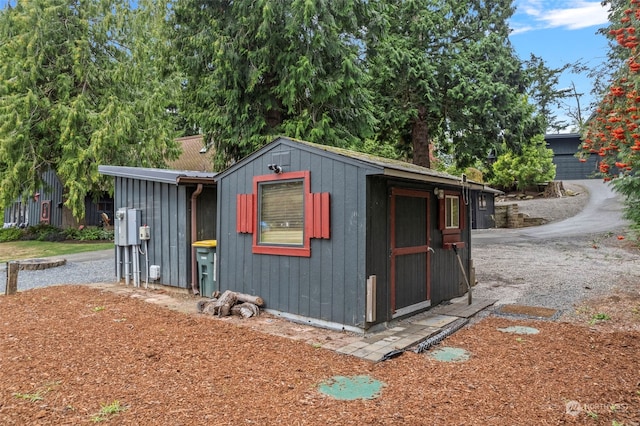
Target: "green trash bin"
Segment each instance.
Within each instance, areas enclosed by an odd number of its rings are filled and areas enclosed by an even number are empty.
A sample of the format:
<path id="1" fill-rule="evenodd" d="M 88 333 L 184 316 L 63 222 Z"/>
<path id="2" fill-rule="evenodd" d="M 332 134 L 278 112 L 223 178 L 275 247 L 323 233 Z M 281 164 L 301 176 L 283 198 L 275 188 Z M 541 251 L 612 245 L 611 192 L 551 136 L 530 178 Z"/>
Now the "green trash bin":
<path id="1" fill-rule="evenodd" d="M 211 297 L 216 288 L 215 289 L 216 259 L 216 254 L 217 240 L 203 240 L 194 242 L 192 246 L 196 248 L 196 256 L 198 268 L 199 291 L 202 296 Z"/>

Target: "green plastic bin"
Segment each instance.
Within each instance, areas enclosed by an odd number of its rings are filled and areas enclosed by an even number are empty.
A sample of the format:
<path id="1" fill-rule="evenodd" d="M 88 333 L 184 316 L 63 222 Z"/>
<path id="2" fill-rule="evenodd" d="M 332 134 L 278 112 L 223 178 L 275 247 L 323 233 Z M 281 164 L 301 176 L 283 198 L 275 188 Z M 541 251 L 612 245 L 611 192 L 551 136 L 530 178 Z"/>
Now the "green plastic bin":
<path id="1" fill-rule="evenodd" d="M 215 273 L 216 275 L 216 254 L 217 240 L 203 240 L 194 242 L 192 245 L 196 250 L 196 256 L 198 268 L 199 291 L 202 296 L 211 297 L 216 288 Z"/>

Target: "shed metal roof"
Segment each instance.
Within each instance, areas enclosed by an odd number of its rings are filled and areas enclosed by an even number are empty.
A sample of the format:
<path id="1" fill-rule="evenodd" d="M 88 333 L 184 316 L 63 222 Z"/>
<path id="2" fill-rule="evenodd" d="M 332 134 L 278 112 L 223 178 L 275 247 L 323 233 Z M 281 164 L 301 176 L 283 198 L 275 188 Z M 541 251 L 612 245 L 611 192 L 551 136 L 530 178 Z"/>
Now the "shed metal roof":
<path id="1" fill-rule="evenodd" d="M 218 173 L 191 171 L 177 170 L 150 168 L 146 168 L 123 166 L 111 166 L 99 165 L 98 170 L 101 174 L 110 176 L 128 178 L 157 182 L 173 184 L 204 184 L 215 185 L 216 181 L 215 177 Z"/>

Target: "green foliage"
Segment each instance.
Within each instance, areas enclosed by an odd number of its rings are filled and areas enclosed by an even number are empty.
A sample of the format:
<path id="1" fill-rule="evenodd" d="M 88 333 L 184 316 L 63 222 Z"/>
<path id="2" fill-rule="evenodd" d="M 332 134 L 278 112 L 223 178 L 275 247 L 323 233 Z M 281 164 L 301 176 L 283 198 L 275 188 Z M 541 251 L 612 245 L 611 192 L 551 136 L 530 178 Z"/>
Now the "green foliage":
<path id="1" fill-rule="evenodd" d="M 80 229 L 73 228 L 69 228 L 64 230 L 64 234 L 67 240 L 90 241 L 113 240 L 114 236 L 114 231 L 110 231 L 104 228 L 100 227 L 91 226 L 89 227 L 83 227 Z"/>
<path id="2" fill-rule="evenodd" d="M 600 175 L 607 181 L 614 180 L 613 189 L 625 196 L 625 215 L 631 222 L 636 234 L 640 231 L 640 107 L 640 62 L 638 62 L 638 40 L 637 35 L 640 30 L 640 4 L 634 1 L 623 0 L 602 2 L 611 6 L 609 18 L 611 23 L 604 33 L 610 40 L 607 66 L 611 68 L 607 74 L 613 77 L 608 80 L 609 86 L 602 96 L 594 115 L 587 124 L 578 156 L 580 161 L 585 161 L 591 155 L 598 155 Z"/>
<path id="3" fill-rule="evenodd" d="M 525 70 L 528 82 L 528 92 L 539 113 L 540 119 L 544 120 L 545 127 L 557 132 L 565 129 L 573 124 L 580 128 L 583 124 L 580 110 L 569 110 L 570 115 L 574 115 L 575 123 L 568 123 L 560 120 L 554 112 L 558 109 L 564 109 L 563 101 L 575 94 L 565 88 L 558 89 L 560 77 L 568 70 L 575 70 L 579 69 L 579 64 L 566 64 L 556 69 L 549 68 L 545 63 L 543 59 L 532 54 L 525 64 Z"/>
<path id="4" fill-rule="evenodd" d="M 538 135 L 531 139 L 529 143 L 522 147 L 522 152 L 518 154 L 508 150 L 503 154 L 499 156 L 492 168 L 493 174 L 490 181 L 491 185 L 509 189 L 516 187 L 520 190 L 523 190 L 529 186 L 538 183 L 550 181 L 555 178 L 555 166 L 552 161 L 553 157 L 553 150 L 546 148 L 544 136 Z"/>
<path id="5" fill-rule="evenodd" d="M 624 201 L 625 205 L 624 215 L 631 223 L 631 227 L 636 234 L 636 238 L 640 239 L 640 176 L 636 175 L 630 175 L 619 179 L 615 179 L 613 182 L 614 189 L 625 197 Z"/>
<path id="6" fill-rule="evenodd" d="M 44 398 L 38 393 L 14 393 L 13 396 L 20 399 L 24 399 L 29 401 L 31 402 L 35 402 L 42 401 Z"/>
<path id="7" fill-rule="evenodd" d="M 166 45 L 166 4 L 148 0 L 139 1 L 133 10 L 127 0 L 89 0 L 81 2 L 69 2 L 62 0 L 17 1 L 16 7 L 0 10 L 0 145 L 0 204 L 7 205 L 20 195 L 33 194 L 42 185 L 41 174 L 50 169 L 55 170 L 64 184 L 66 205 L 78 219 L 84 215 L 84 202 L 86 195 L 109 187 L 108 180 L 98 174 L 98 164 L 149 166 L 163 166 L 166 159 L 176 158 L 178 151 L 174 138 L 174 119 L 167 111 L 167 106 L 178 94 L 179 80 L 165 78 L 168 73 L 163 62 L 158 60 Z"/>
<path id="8" fill-rule="evenodd" d="M 469 179 L 475 182 L 480 182 L 480 183 L 484 182 L 484 178 L 483 174 L 479 169 L 471 167 L 468 167 L 465 171 L 465 173 Z"/>
<path id="9" fill-rule="evenodd" d="M 100 422 L 105 421 L 117 414 L 121 412 L 126 411 L 128 407 L 123 405 L 117 400 L 116 400 L 109 404 L 101 404 L 101 408 L 99 412 L 95 414 L 91 417 L 91 422 Z"/>
<path id="10" fill-rule="evenodd" d="M 592 315 L 589 321 L 589 324 L 592 325 L 602 321 L 606 321 L 611 320 L 611 318 L 608 314 L 604 313 L 597 313 L 593 315 Z"/>
<path id="11" fill-rule="evenodd" d="M 508 20 L 514 12 L 510 1 L 495 2 L 422 0 L 407 2 L 374 1 L 367 39 L 368 60 L 378 110 L 375 115 L 381 118 L 378 140 L 397 144 L 402 149 L 410 148 L 414 163 L 430 167 L 429 143 L 435 143 L 439 152 L 450 155 L 460 169 L 476 163 L 477 159 L 485 159 L 490 150 L 504 144 L 514 151 L 533 135 L 544 132 L 544 123 L 535 116 L 535 108 L 527 102 L 526 93 L 527 80 L 520 61 L 509 43 Z"/>
<path id="12" fill-rule="evenodd" d="M 51 225 L 41 224 L 23 229 L 14 227 L 12 228 L 0 229 L 0 242 L 21 241 L 40 241 L 57 242 L 69 240 L 84 241 L 106 241 L 113 240 L 114 236 L 114 232 L 98 227 L 83 227 L 79 229 L 73 228 L 68 228 L 64 230 Z"/>
<path id="13" fill-rule="evenodd" d="M 398 151 L 397 147 L 392 144 L 379 141 L 372 139 L 365 139 L 363 142 L 349 147 L 352 150 L 385 158 L 394 159 L 398 160 L 402 159 L 401 153 Z"/>
<path id="14" fill-rule="evenodd" d="M 350 146 L 371 135 L 376 121 L 372 113 L 371 95 L 367 87 L 368 78 L 362 59 L 360 33 L 364 27 L 362 20 L 365 0 L 351 0 L 336 2 L 248 0 L 228 1 L 181 0 L 175 2 L 171 22 L 174 29 L 171 54 L 184 76 L 183 100 L 179 110 L 193 126 L 201 129 L 207 142 L 213 142 L 216 149 L 216 167 L 222 167 L 248 154 L 280 135 L 336 146 Z"/>
<path id="15" fill-rule="evenodd" d="M 0 229 L 0 242 L 5 242 L 16 241 L 21 240 L 24 233 L 22 229 L 13 227 L 14 228 L 6 228 Z"/>
<path id="16" fill-rule="evenodd" d="M 51 225 L 45 224 L 37 224 L 39 225 L 32 226 L 25 228 L 21 239 L 26 241 L 30 240 L 47 241 L 55 242 L 56 241 L 63 241 L 66 239 L 64 234 L 61 229 Z"/>

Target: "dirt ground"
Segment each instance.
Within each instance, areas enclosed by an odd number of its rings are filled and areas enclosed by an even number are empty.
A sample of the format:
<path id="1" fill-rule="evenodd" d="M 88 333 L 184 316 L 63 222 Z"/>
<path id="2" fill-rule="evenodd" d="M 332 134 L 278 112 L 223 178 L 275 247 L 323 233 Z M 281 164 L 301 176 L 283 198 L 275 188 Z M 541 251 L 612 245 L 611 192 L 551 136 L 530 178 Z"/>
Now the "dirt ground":
<path id="1" fill-rule="evenodd" d="M 122 285 L 104 284 L 48 287 L 0 297 L 0 425 L 75 425 L 88 424 L 147 425 L 257 424 L 310 425 L 640 425 L 640 282 L 597 299 L 586 300 L 558 321 L 538 321 L 512 316 L 489 315 L 458 331 L 428 352 L 417 354 L 410 351 L 388 361 L 373 363 L 333 351 L 360 336 L 291 323 L 269 314 L 247 319 L 232 317 L 220 319 L 197 313 L 197 297 L 161 290 L 144 290 Z M 337 376 L 366 376 L 384 383 L 381 392 L 372 399 L 338 400 L 319 392 L 318 386 Z M 465 362 L 440 362 L 431 355 L 443 346 L 467 350 L 471 357 Z M 503 332 L 507 326 L 535 327 L 540 333 L 522 335 Z"/>

